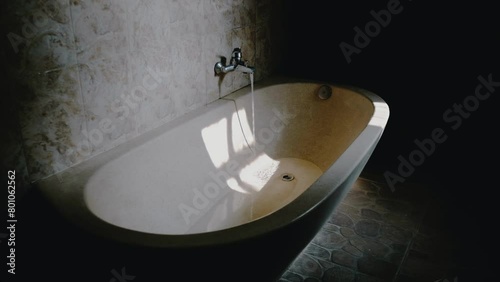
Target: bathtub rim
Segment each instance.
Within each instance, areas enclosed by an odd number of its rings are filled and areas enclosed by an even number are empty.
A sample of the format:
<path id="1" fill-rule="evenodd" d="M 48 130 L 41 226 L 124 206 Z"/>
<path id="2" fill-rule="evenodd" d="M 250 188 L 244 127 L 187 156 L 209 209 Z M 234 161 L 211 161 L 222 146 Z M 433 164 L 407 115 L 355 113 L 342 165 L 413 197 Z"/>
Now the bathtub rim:
<path id="1" fill-rule="evenodd" d="M 200 110 L 195 110 L 132 140 L 100 154 L 88 160 L 34 183 L 35 188 L 41 190 L 46 199 L 71 223 L 97 236 L 127 244 L 145 247 L 186 248 L 228 244 L 261 236 L 267 233 L 278 230 L 293 222 L 298 220 L 319 205 L 342 185 L 360 165 L 364 165 L 371 155 L 382 135 L 389 116 L 389 107 L 381 97 L 367 90 L 357 87 L 320 81 L 281 77 L 266 79 L 255 84 L 255 90 L 269 86 L 283 84 L 303 83 L 326 84 L 351 90 L 368 98 L 374 106 L 374 111 L 369 123 L 334 163 L 305 191 L 298 197 L 286 206 L 260 219 L 226 229 L 202 233 L 186 234 L 155 234 L 126 229 L 104 221 L 92 213 L 85 203 L 84 196 L 85 184 L 69 188 L 73 184 L 71 180 L 65 183 L 65 179 L 71 178 L 75 175 L 87 179 L 103 164 L 156 136 L 160 135 L 168 129 L 181 125 L 187 120 L 197 116 Z M 207 112 L 214 107 L 218 107 L 242 95 L 248 94 L 251 87 L 247 86 L 211 103 L 200 109 Z M 370 124 L 374 120 L 378 120 L 376 125 Z"/>

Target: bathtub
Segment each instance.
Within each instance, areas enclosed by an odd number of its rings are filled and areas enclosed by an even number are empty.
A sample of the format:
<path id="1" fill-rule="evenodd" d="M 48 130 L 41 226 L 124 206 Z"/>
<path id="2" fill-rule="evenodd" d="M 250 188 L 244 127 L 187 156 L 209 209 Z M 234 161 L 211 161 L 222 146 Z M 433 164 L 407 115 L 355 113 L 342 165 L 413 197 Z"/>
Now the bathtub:
<path id="1" fill-rule="evenodd" d="M 321 87 L 322 83 L 281 78 L 273 78 L 256 83 L 253 95 L 250 86 L 242 89 L 64 171 L 37 182 L 36 186 L 54 207 L 69 221 L 100 242 L 99 253 L 109 255 L 108 261 L 119 260 L 121 264 L 133 269 L 136 277 L 154 277 L 155 271 L 168 271 L 169 275 L 189 275 L 187 281 L 196 281 L 208 277 L 221 281 L 275 281 L 313 238 L 343 198 L 364 167 L 381 136 L 389 116 L 388 106 L 378 95 L 355 87 L 331 85 Z M 321 99 L 317 92 L 327 87 L 333 91 L 328 99 Z M 113 251 L 106 252 L 106 247 L 112 245 Z"/>

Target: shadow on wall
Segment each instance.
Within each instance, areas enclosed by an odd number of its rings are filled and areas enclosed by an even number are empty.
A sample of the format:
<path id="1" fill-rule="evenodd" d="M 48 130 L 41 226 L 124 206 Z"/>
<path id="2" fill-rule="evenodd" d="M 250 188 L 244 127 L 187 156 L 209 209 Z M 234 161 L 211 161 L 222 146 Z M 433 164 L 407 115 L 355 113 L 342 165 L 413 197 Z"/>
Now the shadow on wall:
<path id="1" fill-rule="evenodd" d="M 5 180 L 8 173 L 15 176 L 16 197 L 22 197 L 28 190 L 30 186 L 29 177 L 22 142 L 21 129 L 19 121 L 20 93 L 15 87 L 14 77 L 15 69 L 15 55 L 12 50 L 11 45 L 6 36 L 2 36 L 2 40 L 0 46 L 0 62 L 2 66 L 0 73 L 0 83 L 2 90 L 2 100 L 0 103 L 0 119 L 1 125 L 0 150 L 1 170 L 2 176 Z M 7 16 L 6 4 L 3 1 L 1 5 L 0 35 L 5 35 L 9 33 L 9 26 L 5 23 Z"/>

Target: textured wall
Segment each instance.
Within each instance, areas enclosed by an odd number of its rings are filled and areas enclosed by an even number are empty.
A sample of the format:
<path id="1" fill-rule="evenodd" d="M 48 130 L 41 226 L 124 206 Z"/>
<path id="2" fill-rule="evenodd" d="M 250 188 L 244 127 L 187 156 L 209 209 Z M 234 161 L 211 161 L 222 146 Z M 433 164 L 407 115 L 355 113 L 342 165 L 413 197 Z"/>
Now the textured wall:
<path id="1" fill-rule="evenodd" d="M 18 113 L 22 144 L 30 177 L 33 181 L 62 170 L 109 149 L 179 116 L 249 84 L 248 76 L 238 73 L 227 74 L 222 81 L 213 75 L 213 65 L 223 56 L 229 57 L 233 47 L 242 47 L 244 58 L 257 67 L 256 80 L 264 78 L 273 72 L 277 59 L 273 54 L 279 39 L 279 3 L 261 0 L 193 0 L 185 1 L 163 0 L 140 1 L 130 0 L 71 0 L 37 1 L 21 0 L 9 5 L 1 18 L 6 29 L 10 72 L 19 108 Z"/>

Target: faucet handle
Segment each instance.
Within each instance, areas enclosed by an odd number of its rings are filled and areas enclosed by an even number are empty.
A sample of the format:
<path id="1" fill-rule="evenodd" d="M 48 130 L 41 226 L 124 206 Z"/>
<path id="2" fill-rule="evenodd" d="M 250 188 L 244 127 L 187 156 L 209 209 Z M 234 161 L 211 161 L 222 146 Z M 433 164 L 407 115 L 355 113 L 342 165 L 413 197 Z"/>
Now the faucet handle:
<path id="1" fill-rule="evenodd" d="M 236 65 L 241 63 L 242 59 L 242 55 L 241 48 L 239 47 L 235 48 L 234 48 L 232 53 L 231 64 Z"/>

